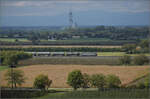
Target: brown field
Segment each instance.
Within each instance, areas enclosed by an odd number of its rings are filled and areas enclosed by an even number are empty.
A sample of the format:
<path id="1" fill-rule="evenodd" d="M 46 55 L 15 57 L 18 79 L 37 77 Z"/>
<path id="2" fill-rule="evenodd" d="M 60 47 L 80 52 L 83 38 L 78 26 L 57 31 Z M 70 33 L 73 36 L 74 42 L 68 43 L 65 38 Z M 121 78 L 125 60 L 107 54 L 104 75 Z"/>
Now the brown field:
<path id="1" fill-rule="evenodd" d="M 121 48 L 121 46 L 93 46 L 95 45 L 91 46 L 93 45 L 87 45 L 89 46 L 85 45 L 81 45 L 83 46 L 77 45 L 72 46 L 74 45 L 70 46 L 72 45 L 65 46 L 61 45 L 59 46 L 55 46 L 51 45 L 53 46 L 39 45 L 40 46 L 34 45 L 21 45 L 23 46 L 16 45 L 12 46 L 2 45 L 0 47 L 2 48 L 6 48 L 4 47 L 9 48 L 37 48 L 38 47 L 43 48 L 47 47 L 45 48 L 54 47 L 67 48 L 76 48 L 80 47 L 85 48 L 83 47 L 94 48 Z"/>
<path id="2" fill-rule="evenodd" d="M 53 83 L 51 87 L 58 88 L 65 88 L 69 87 L 66 83 L 68 73 L 75 69 L 79 69 L 80 70 L 84 73 L 88 73 L 89 75 L 97 73 L 102 73 L 106 75 L 109 74 L 113 74 L 118 75 L 122 82 L 122 84 L 127 84 L 132 81 L 138 77 L 142 76 L 143 75 L 147 75 L 145 74 L 149 73 L 150 67 L 148 66 L 108 66 L 104 65 L 102 66 L 96 65 L 92 66 L 80 65 L 33 65 L 31 66 L 21 67 L 17 69 L 23 70 L 25 74 L 25 77 L 27 77 L 26 83 L 21 86 L 26 87 L 32 87 L 33 83 L 35 77 L 40 74 L 44 74 L 48 75 L 51 80 L 52 78 Z M 4 79 L 4 73 L 7 71 L 5 70 L 1 72 L 1 84 L 2 86 L 6 86 L 7 84 L 5 80 Z"/>

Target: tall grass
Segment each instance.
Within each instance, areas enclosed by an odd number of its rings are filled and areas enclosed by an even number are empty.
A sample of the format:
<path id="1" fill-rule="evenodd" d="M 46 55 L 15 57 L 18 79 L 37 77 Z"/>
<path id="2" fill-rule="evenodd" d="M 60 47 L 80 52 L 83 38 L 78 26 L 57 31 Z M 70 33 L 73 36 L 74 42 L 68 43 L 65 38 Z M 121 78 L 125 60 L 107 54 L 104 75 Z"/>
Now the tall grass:
<path id="1" fill-rule="evenodd" d="M 40 98 L 46 98 L 61 99 L 149 99 L 149 90 L 147 89 L 109 89 L 111 90 L 99 91 L 75 91 L 60 93 L 50 93 Z"/>
<path id="2" fill-rule="evenodd" d="M 119 63 L 118 59 L 116 58 L 110 58 L 104 57 L 104 58 L 88 57 L 59 57 L 61 58 L 57 57 L 50 57 L 52 58 L 48 57 L 50 58 L 34 58 L 26 60 L 21 61 L 20 60 L 19 65 L 31 65 L 46 64 L 51 64 L 55 65 L 59 64 L 64 65 L 68 64 L 67 65 L 71 64 L 78 65 L 118 65 Z"/>

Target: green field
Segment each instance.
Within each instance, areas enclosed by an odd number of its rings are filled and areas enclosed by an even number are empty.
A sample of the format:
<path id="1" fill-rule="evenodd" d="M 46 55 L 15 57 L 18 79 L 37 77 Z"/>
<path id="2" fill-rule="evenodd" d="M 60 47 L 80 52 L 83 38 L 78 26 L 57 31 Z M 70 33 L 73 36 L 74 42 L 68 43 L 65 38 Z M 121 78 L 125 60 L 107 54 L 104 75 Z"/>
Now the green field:
<path id="1" fill-rule="evenodd" d="M 14 38 L 0 38 L 0 41 L 9 42 L 16 42 L 16 39 Z M 17 38 L 18 41 L 23 42 L 28 42 L 30 41 L 24 38 Z"/>
<path id="2" fill-rule="evenodd" d="M 123 55 L 136 56 L 140 54 L 127 54 L 124 52 L 98 52 L 98 56 L 123 56 Z M 150 56 L 150 54 L 148 53 L 144 55 L 149 56 Z"/>
<path id="3" fill-rule="evenodd" d="M 2 71 L 9 68 L 7 67 L 9 66 L 0 66 L 0 71 Z"/>
<path id="4" fill-rule="evenodd" d="M 55 65 L 59 64 L 66 65 L 72 64 L 77 65 L 118 65 L 119 63 L 118 58 L 110 58 L 112 57 L 108 58 L 110 57 L 106 58 L 90 57 L 45 57 L 43 58 L 37 57 L 33 58 L 27 60 L 24 60 L 19 62 L 19 65 L 23 66 L 27 65 L 31 65 L 46 64 L 51 64 Z"/>
<path id="5" fill-rule="evenodd" d="M 102 38 L 85 38 L 87 39 L 83 38 L 78 38 L 80 39 L 75 39 L 59 40 L 53 40 L 39 39 L 37 43 L 40 45 L 46 45 L 44 44 L 48 45 L 46 44 L 51 45 L 122 45 L 128 43 L 135 43 L 135 41 L 133 40 L 113 40 Z M 13 44 L 17 43 L 15 42 L 17 38 L 0 38 L 0 41 L 2 41 L 6 43 L 15 43 Z M 29 42 L 27 43 L 31 44 L 33 43 L 25 38 L 18 38 L 18 42 L 19 41 L 23 43 L 24 42 Z"/>

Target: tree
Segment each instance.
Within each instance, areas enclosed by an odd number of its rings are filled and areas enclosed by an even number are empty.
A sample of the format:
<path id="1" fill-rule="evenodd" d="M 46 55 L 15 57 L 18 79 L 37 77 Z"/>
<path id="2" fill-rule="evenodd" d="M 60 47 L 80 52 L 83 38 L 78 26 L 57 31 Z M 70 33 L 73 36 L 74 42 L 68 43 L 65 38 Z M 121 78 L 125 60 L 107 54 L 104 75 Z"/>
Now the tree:
<path id="1" fill-rule="evenodd" d="M 33 56 L 31 54 L 25 53 L 21 51 L 2 51 L 0 54 L 2 60 L 2 64 L 7 65 L 17 65 L 18 63 L 18 61 L 30 58 Z"/>
<path id="2" fill-rule="evenodd" d="M 83 79 L 82 88 L 89 88 L 90 86 L 90 76 L 88 74 L 84 73 L 83 75 Z"/>
<path id="3" fill-rule="evenodd" d="M 43 90 L 47 89 L 48 91 L 48 89 L 52 83 L 52 80 L 49 79 L 47 75 L 46 75 L 41 74 L 37 76 L 34 81 L 34 85 L 32 85 L 36 88 L 43 89 Z"/>
<path id="4" fill-rule="evenodd" d="M 149 58 L 146 56 L 142 54 L 141 55 L 135 56 L 133 60 L 134 64 L 139 65 L 143 65 L 147 63 L 149 63 Z"/>
<path id="5" fill-rule="evenodd" d="M 93 74 L 91 77 L 90 81 L 92 86 L 96 87 L 100 90 L 103 89 L 106 84 L 106 80 L 104 75 L 102 74 Z"/>
<path id="6" fill-rule="evenodd" d="M 127 55 L 123 55 L 125 56 L 122 56 L 119 60 L 121 64 L 127 65 L 131 64 L 131 57 Z"/>
<path id="7" fill-rule="evenodd" d="M 108 88 L 118 88 L 121 83 L 121 81 L 118 76 L 114 75 L 110 74 L 112 75 L 107 75 L 106 78 L 106 84 Z"/>
<path id="8" fill-rule="evenodd" d="M 136 49 L 136 45 L 134 44 L 126 44 L 122 46 L 122 48 L 125 52 L 130 54 L 134 53 L 134 52 Z"/>
<path id="9" fill-rule="evenodd" d="M 16 39 L 15 38 L 15 42 L 18 42 L 20 40 Z"/>
<path id="10" fill-rule="evenodd" d="M 68 74 L 67 84 L 68 84 L 74 88 L 75 91 L 76 89 L 82 87 L 83 81 L 83 76 L 80 70 L 74 70 Z"/>
<path id="11" fill-rule="evenodd" d="M 141 48 L 149 48 L 149 44 L 150 44 L 149 40 L 144 40 L 142 41 L 141 41 L 139 45 L 140 45 Z"/>
<path id="12" fill-rule="evenodd" d="M 8 85 L 10 85 L 11 84 L 13 89 L 14 86 L 16 89 L 17 85 L 21 86 L 24 82 L 25 84 L 25 81 L 24 72 L 20 70 L 16 69 L 13 69 L 13 72 L 12 69 L 10 69 L 6 72 L 5 76 L 7 81 L 8 81 Z"/>

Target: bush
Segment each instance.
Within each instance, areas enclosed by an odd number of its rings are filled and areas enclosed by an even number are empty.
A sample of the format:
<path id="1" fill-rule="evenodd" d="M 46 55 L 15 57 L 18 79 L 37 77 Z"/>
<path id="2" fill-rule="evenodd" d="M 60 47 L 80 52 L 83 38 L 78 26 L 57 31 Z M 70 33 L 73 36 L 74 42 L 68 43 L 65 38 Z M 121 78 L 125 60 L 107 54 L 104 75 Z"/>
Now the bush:
<path id="1" fill-rule="evenodd" d="M 83 75 L 83 79 L 82 88 L 89 88 L 90 86 L 90 76 L 88 74 L 84 73 Z"/>
<path id="2" fill-rule="evenodd" d="M 134 52 L 136 48 L 136 45 L 134 44 L 126 44 L 122 46 L 123 51 L 124 51 L 129 54 L 135 53 Z"/>
<path id="3" fill-rule="evenodd" d="M 150 88 L 150 77 L 149 74 L 147 78 L 145 78 L 144 82 L 145 88 Z"/>
<path id="4" fill-rule="evenodd" d="M 93 74 L 91 77 L 90 81 L 92 86 L 96 87 L 100 90 L 101 89 L 103 89 L 106 84 L 105 76 L 102 74 Z"/>
<path id="5" fill-rule="evenodd" d="M 149 48 L 149 45 L 150 41 L 148 40 L 145 40 L 141 41 L 139 45 L 141 46 L 139 47 L 145 48 Z"/>
<path id="6" fill-rule="evenodd" d="M 131 64 L 131 57 L 127 55 L 122 56 L 119 60 L 121 65 L 122 64 L 127 65 Z"/>
<path id="7" fill-rule="evenodd" d="M 35 88 L 44 89 L 44 90 L 47 89 L 48 91 L 48 89 L 52 83 L 52 80 L 49 79 L 47 75 L 39 74 L 41 75 L 39 75 L 35 78 L 34 85 Z"/>
<path id="8" fill-rule="evenodd" d="M 142 89 L 146 88 L 145 87 L 144 83 L 143 82 L 139 82 L 137 85 L 137 88 Z"/>
<path id="9" fill-rule="evenodd" d="M 106 78 L 106 86 L 109 88 L 118 88 L 120 86 L 121 82 L 121 81 L 118 76 L 112 75 L 107 75 Z"/>
<path id="10" fill-rule="evenodd" d="M 80 70 L 75 70 L 71 72 L 68 74 L 67 84 L 68 84 L 74 88 L 75 91 L 76 89 L 82 87 L 83 81 L 83 76 Z"/>
<path id="11" fill-rule="evenodd" d="M 149 61 L 148 57 L 142 54 L 141 55 L 135 56 L 133 60 L 134 64 L 137 65 L 143 65 L 149 63 Z"/>

